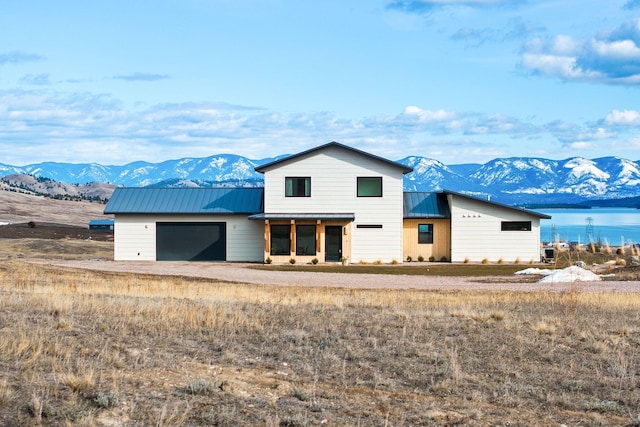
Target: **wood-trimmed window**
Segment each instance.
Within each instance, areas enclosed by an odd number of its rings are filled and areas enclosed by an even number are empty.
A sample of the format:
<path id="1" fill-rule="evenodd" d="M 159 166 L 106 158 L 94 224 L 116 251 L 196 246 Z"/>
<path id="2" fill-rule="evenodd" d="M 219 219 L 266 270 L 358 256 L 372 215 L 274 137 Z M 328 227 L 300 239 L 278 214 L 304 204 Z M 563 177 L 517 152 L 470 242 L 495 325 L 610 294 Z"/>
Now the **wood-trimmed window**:
<path id="1" fill-rule="evenodd" d="M 285 177 L 285 197 L 310 197 L 311 187 L 311 177 Z"/>
<path id="2" fill-rule="evenodd" d="M 272 224 L 270 227 L 270 255 L 290 255 L 291 233 L 291 225 L 279 225 Z"/>
<path id="3" fill-rule="evenodd" d="M 382 185 L 382 177 L 357 177 L 357 197 L 382 197 L 383 192 Z"/>
<path id="4" fill-rule="evenodd" d="M 418 244 L 433 244 L 433 224 L 418 224 Z"/>
<path id="5" fill-rule="evenodd" d="M 316 225 L 296 225 L 296 255 L 304 256 L 307 255 L 313 256 L 316 255 Z"/>
<path id="6" fill-rule="evenodd" d="M 531 221 L 501 221 L 501 231 L 532 231 L 532 225 Z"/>

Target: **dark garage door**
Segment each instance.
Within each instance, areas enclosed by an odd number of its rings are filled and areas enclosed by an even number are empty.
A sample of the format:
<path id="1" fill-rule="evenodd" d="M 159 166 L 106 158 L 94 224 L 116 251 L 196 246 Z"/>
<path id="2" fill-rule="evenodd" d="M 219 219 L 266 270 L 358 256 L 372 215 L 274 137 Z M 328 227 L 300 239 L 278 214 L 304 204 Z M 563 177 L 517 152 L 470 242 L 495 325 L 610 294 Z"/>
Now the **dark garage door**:
<path id="1" fill-rule="evenodd" d="M 181 223 L 163 222 L 156 224 L 156 257 L 158 261 L 226 261 L 226 223 Z"/>

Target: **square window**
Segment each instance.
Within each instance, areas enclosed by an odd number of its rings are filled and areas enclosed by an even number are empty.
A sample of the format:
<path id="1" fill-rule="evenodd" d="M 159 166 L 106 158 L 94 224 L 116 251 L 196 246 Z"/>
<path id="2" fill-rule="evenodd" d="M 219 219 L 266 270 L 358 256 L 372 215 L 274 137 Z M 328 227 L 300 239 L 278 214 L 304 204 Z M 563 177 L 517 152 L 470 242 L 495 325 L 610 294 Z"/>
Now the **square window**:
<path id="1" fill-rule="evenodd" d="M 270 255 L 289 255 L 291 246 L 290 234 L 291 230 L 290 225 L 270 225 L 270 237 L 271 235 L 270 244 Z"/>
<path id="2" fill-rule="evenodd" d="M 285 197 L 310 197 L 311 177 L 285 177 Z"/>
<path id="3" fill-rule="evenodd" d="M 357 197 L 382 197 L 382 177 L 357 177 Z"/>
<path id="4" fill-rule="evenodd" d="M 433 244 L 433 224 L 418 224 L 418 244 Z"/>
<path id="5" fill-rule="evenodd" d="M 316 225 L 296 225 L 296 255 L 316 255 Z"/>

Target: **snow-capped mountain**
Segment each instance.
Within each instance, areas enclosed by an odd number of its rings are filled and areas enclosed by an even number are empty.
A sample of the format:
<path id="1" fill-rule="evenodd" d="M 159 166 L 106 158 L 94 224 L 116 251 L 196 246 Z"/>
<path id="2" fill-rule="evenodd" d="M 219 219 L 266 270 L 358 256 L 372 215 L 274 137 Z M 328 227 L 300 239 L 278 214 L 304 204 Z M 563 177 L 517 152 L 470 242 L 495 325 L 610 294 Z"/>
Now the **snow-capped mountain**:
<path id="1" fill-rule="evenodd" d="M 495 159 L 484 164 L 446 165 L 436 160 L 418 156 L 410 156 L 397 161 L 414 169 L 404 177 L 405 191 L 432 191 L 444 189 L 478 196 L 505 203 L 575 203 L 592 199 L 610 199 L 640 196 L 640 162 L 614 157 L 591 159 L 576 157 L 560 160 L 521 157 Z M 254 160 L 231 154 L 221 154 L 203 158 L 185 158 L 158 163 L 136 162 L 121 166 L 108 166 L 97 164 L 42 163 L 18 167 L 0 163 L 0 176 L 16 174 L 29 174 L 68 183 L 104 182 L 122 186 L 259 186 L 263 186 L 263 175 L 255 172 L 254 168 L 282 157 Z"/>
<path id="2" fill-rule="evenodd" d="M 436 160 L 428 158 L 415 156 L 410 156 L 398 161 L 400 163 L 413 168 L 413 172 L 405 175 L 404 184 L 405 191 L 422 191 L 447 190 L 459 190 L 463 189 L 468 192 L 480 191 L 479 187 L 471 183 L 465 176 L 455 172 L 447 166 Z"/>

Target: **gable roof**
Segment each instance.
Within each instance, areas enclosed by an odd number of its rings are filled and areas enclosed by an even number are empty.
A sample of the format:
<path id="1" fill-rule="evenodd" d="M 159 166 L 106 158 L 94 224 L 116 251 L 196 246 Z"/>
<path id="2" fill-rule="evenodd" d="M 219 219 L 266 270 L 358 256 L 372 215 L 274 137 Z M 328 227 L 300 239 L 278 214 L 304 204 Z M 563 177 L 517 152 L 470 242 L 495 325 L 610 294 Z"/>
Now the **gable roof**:
<path id="1" fill-rule="evenodd" d="M 444 190 L 440 193 L 447 195 L 451 195 L 455 197 L 465 198 L 466 199 L 488 204 L 507 209 L 519 212 L 524 213 L 537 217 L 541 219 L 551 219 L 551 216 L 534 211 L 509 205 L 491 201 L 468 195 L 461 193 L 451 191 L 447 190 Z"/>
<path id="2" fill-rule="evenodd" d="M 105 214 L 255 214 L 263 211 L 263 188 L 116 188 L 104 211 Z"/>
<path id="3" fill-rule="evenodd" d="M 346 150 L 392 166 L 401 169 L 404 174 L 411 173 L 413 169 L 403 164 L 386 159 L 360 150 L 334 141 L 284 158 L 254 168 L 256 172 L 263 173 L 267 170 L 275 166 L 290 162 L 313 153 L 334 147 Z"/>
<path id="4" fill-rule="evenodd" d="M 403 195 L 403 208 L 404 218 L 450 218 L 451 215 L 448 203 L 444 194 L 435 192 L 405 192 Z"/>

